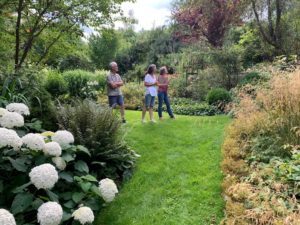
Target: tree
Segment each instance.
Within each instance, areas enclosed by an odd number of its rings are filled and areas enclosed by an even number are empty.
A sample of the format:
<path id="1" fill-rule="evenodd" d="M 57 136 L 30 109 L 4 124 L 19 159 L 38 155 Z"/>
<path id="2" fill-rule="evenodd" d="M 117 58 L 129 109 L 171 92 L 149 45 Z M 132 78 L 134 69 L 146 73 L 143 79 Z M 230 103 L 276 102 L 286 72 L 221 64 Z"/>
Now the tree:
<path id="1" fill-rule="evenodd" d="M 273 46 L 274 46 L 278 53 L 283 51 L 282 44 L 282 16 L 285 6 L 288 1 L 284 0 L 264 0 L 260 1 L 256 0 L 251 0 L 252 9 L 258 26 L 260 32 L 264 40 L 269 44 Z M 262 19 L 264 13 L 268 14 L 266 19 Z M 265 23 L 267 27 L 264 26 Z"/>
<path id="2" fill-rule="evenodd" d="M 284 44 L 287 35 L 292 35 L 285 32 L 285 31 L 292 21 L 288 21 L 288 23 L 284 23 L 284 17 L 287 13 L 295 8 L 299 7 L 299 2 L 291 0 L 251 0 L 251 4 L 254 16 L 260 33 L 265 42 L 266 42 L 275 48 L 276 54 L 287 54 Z M 294 21 L 298 19 L 299 21 L 299 14 L 293 18 Z"/>
<path id="3" fill-rule="evenodd" d="M 0 16 L 5 16 L 6 20 L 15 26 L 10 26 L 0 32 L 4 32 L 14 36 L 15 41 L 14 50 L 14 62 L 16 71 L 21 68 L 40 35 L 49 28 L 57 30 L 58 34 L 50 39 L 44 53 L 38 61 L 41 62 L 48 53 L 50 48 L 66 33 L 74 33 L 78 35 L 82 35 L 82 27 L 87 26 L 92 26 L 97 27 L 106 24 L 111 24 L 113 20 L 112 15 L 120 12 L 120 4 L 126 0 L 52 0 L 37 0 L 33 1 L 21 0 L 0 0 Z"/>
<path id="4" fill-rule="evenodd" d="M 109 63 L 115 59 L 118 47 L 118 37 L 113 29 L 104 29 L 101 33 L 100 35 L 92 35 L 90 39 L 89 38 L 89 42 L 91 53 L 91 58 L 96 67 L 100 69 L 103 69 L 108 67 Z"/>
<path id="5" fill-rule="evenodd" d="M 196 1 L 190 0 L 184 0 L 176 4 L 173 10 L 173 17 L 175 22 L 178 26 L 178 29 L 175 35 L 185 42 L 192 42 L 197 41 L 204 38 L 214 47 L 218 47 L 222 46 L 224 37 L 226 32 L 230 27 L 231 25 L 236 24 L 241 22 L 240 18 L 243 11 L 244 1 L 240 0 L 200 0 Z"/>

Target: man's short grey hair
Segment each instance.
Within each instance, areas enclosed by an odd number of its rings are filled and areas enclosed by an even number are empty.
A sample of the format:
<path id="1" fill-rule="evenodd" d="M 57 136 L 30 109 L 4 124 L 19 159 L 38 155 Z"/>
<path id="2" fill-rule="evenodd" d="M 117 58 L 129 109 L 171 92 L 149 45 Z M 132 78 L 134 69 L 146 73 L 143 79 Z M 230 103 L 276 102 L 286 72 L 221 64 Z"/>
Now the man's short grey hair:
<path id="1" fill-rule="evenodd" d="M 109 65 L 109 67 L 111 70 L 113 66 L 116 65 L 117 65 L 117 63 L 113 61 L 113 63 L 112 61 Z"/>

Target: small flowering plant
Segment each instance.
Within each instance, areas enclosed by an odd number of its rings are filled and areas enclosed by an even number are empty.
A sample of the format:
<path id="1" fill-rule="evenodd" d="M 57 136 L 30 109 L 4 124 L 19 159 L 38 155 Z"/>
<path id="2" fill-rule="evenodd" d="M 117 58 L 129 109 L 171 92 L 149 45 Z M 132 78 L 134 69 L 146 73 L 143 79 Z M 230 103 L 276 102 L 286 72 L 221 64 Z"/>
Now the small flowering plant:
<path id="1" fill-rule="evenodd" d="M 112 202 L 118 192 L 118 189 L 113 180 L 105 179 L 99 182 L 96 171 L 89 167 L 85 160 L 92 157 L 88 149 L 80 145 L 74 145 L 74 136 L 68 131 L 62 130 L 54 132 L 50 131 L 46 131 L 38 133 L 30 133 L 30 129 L 24 129 L 24 119 L 23 115 L 30 115 L 29 109 L 25 105 L 15 103 L 4 109 L 0 109 L 0 203 L 6 207 L 0 210 L 0 224 L 6 225 L 25 224 L 29 224 L 54 225 L 75 223 L 86 224 L 91 224 L 94 220 L 94 213 L 99 211 L 104 202 Z M 8 114 L 10 119 L 6 119 Z M 7 121 L 3 122 L 3 118 Z"/>

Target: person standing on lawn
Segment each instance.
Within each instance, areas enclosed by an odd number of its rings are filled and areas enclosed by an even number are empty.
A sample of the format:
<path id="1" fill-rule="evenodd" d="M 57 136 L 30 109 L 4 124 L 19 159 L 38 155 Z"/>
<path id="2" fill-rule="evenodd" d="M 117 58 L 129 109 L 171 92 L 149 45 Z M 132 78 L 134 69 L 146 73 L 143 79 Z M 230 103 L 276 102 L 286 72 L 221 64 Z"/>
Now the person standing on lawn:
<path id="1" fill-rule="evenodd" d="M 157 79 L 155 74 L 156 70 L 156 65 L 152 64 L 148 67 L 147 72 L 144 80 L 145 92 L 145 97 L 143 109 L 142 114 L 142 121 L 144 124 L 145 120 L 145 116 L 148 109 L 149 112 L 150 120 L 152 123 L 156 123 L 153 116 L 153 109 L 155 102 L 155 98 L 157 95 Z"/>
<path id="2" fill-rule="evenodd" d="M 169 83 L 168 72 L 166 67 L 161 67 L 160 70 L 160 74 L 158 78 L 158 102 L 159 100 L 158 107 L 158 115 L 160 120 L 162 120 L 163 119 L 162 114 L 162 109 L 163 103 L 165 103 L 167 108 L 167 111 L 170 117 L 170 118 L 175 119 L 174 115 L 171 108 L 168 96 L 168 89 Z"/>
<path id="3" fill-rule="evenodd" d="M 126 123 L 125 116 L 125 111 L 124 100 L 120 87 L 122 87 L 124 84 L 119 74 L 118 73 L 118 66 L 116 62 L 112 62 L 109 64 L 110 70 L 110 72 L 107 77 L 107 93 L 109 102 L 109 106 L 112 108 L 116 108 L 117 105 L 121 106 L 120 107 L 120 111 L 121 115 L 122 123 Z"/>

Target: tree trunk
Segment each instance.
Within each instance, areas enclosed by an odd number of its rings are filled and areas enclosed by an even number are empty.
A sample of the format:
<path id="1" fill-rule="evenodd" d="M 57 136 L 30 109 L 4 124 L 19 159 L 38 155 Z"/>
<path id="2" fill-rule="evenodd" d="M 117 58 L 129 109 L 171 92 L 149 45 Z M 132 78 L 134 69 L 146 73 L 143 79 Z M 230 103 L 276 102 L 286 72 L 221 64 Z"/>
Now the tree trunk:
<path id="1" fill-rule="evenodd" d="M 264 29 L 263 24 L 264 23 L 260 20 L 258 12 L 256 6 L 256 0 L 251 0 L 253 12 L 254 12 L 255 18 L 260 32 L 263 38 L 266 42 L 274 47 L 275 47 L 276 53 L 276 54 L 280 54 L 283 52 L 281 40 L 281 28 L 280 30 L 281 23 L 282 5 L 281 0 L 276 0 L 276 5 L 275 3 L 276 11 L 276 16 L 275 29 L 274 29 L 272 16 L 273 10 L 271 4 L 271 0 L 267 0 L 267 4 L 268 22 L 268 30 Z"/>
<path id="2" fill-rule="evenodd" d="M 22 12 L 24 0 L 19 0 L 18 4 L 17 13 L 17 17 L 15 37 L 15 73 L 20 67 L 19 63 L 20 45 L 20 29 L 22 14 Z"/>

